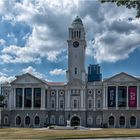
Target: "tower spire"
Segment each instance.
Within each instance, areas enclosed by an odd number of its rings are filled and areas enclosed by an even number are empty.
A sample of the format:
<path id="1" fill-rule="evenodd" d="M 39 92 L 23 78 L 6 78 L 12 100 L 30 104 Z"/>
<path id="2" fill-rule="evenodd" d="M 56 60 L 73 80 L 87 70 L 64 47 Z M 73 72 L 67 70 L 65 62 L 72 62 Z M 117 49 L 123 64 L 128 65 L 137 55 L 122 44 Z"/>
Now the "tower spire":
<path id="1" fill-rule="evenodd" d="M 86 43 L 85 36 L 85 32 L 82 20 L 81 19 L 79 16 L 76 16 L 76 17 L 73 21 L 70 28 L 69 29 L 68 49 L 68 66 L 67 77 L 68 81 L 71 81 L 75 79 L 79 79 L 81 81 L 85 81 L 85 53 Z"/>

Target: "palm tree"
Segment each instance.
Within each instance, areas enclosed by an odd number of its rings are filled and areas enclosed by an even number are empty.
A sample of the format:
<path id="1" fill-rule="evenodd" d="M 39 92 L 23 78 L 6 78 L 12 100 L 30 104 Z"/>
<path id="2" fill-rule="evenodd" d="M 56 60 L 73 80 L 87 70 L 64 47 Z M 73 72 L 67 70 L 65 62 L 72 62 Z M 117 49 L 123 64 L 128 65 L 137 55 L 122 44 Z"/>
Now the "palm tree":
<path id="1" fill-rule="evenodd" d="M 1 111 L 4 106 L 3 99 L 4 101 L 4 96 L 2 95 L 0 95 L 0 128 L 2 126 L 1 123 Z"/>

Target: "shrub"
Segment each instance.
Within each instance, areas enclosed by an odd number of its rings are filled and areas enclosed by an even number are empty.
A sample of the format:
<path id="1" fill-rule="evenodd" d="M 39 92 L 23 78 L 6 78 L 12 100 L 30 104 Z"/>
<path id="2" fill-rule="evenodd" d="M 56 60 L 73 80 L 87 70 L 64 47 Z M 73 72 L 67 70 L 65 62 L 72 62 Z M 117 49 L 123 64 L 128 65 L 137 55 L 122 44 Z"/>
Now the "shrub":
<path id="1" fill-rule="evenodd" d="M 49 126 L 49 129 L 54 129 L 54 126 Z"/>

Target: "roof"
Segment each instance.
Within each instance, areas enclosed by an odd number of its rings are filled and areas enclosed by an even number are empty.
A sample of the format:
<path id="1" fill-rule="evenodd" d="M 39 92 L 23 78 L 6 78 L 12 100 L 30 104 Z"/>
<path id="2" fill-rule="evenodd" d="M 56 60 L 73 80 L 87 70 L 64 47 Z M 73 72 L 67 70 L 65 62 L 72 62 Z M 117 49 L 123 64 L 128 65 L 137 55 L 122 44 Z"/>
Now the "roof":
<path id="1" fill-rule="evenodd" d="M 124 72 L 120 72 L 122 73 L 119 73 L 115 75 L 113 75 L 113 76 L 109 78 L 106 78 L 102 81 L 105 82 L 106 82 L 120 75 L 122 75 L 122 74 L 132 78 L 138 81 L 140 80 L 140 79 L 136 77 L 131 75 Z"/>
<path id="2" fill-rule="evenodd" d="M 48 85 L 53 86 L 53 85 L 55 86 L 59 85 L 57 86 L 64 86 L 65 84 L 65 82 L 48 82 L 47 81 Z"/>
<path id="3" fill-rule="evenodd" d="M 45 84 L 49 86 L 63 86 L 67 83 L 63 82 L 48 82 L 31 74 L 32 73 L 27 73 L 20 75 L 16 76 L 16 79 L 10 83 L 12 84 L 19 79 L 21 79 L 23 76 L 28 75 L 36 79 Z"/>
<path id="4" fill-rule="evenodd" d="M 75 16 L 77 17 L 73 20 L 72 25 L 79 25 L 77 24 L 82 25 L 83 25 L 83 23 L 80 17 L 79 16 Z"/>
<path id="5" fill-rule="evenodd" d="M 17 75 L 15 80 L 12 81 L 11 84 L 13 83 L 19 79 L 21 79 L 23 76 L 28 75 L 36 79 L 45 84 L 46 84 L 48 83 L 44 80 L 37 77 L 30 73 L 25 73 L 21 75 Z"/>

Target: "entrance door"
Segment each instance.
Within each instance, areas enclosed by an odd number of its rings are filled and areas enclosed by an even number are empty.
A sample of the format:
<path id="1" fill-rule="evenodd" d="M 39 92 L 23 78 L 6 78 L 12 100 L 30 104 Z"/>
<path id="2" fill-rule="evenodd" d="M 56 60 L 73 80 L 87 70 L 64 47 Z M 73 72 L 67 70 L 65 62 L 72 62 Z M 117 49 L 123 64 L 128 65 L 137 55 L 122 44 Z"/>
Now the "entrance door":
<path id="1" fill-rule="evenodd" d="M 71 126 L 79 126 L 80 125 L 80 121 L 79 117 L 76 116 L 72 118 L 71 121 Z"/>

